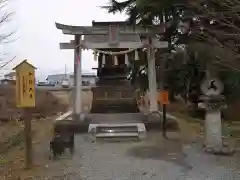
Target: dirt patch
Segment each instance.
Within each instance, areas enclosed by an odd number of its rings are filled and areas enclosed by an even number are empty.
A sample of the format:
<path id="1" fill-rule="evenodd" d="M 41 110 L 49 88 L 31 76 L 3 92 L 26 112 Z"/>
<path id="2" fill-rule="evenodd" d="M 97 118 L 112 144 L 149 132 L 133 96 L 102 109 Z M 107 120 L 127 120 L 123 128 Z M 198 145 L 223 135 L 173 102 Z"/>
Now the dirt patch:
<path id="1" fill-rule="evenodd" d="M 144 145 L 140 145 L 134 146 L 127 151 L 127 155 L 130 156 L 141 159 L 145 159 L 162 160 L 168 162 L 174 163 L 182 166 L 186 166 L 184 160 L 185 156 L 182 151 L 183 146 L 181 138 L 178 132 L 169 132 L 168 135 L 168 139 L 161 138 L 161 134 L 157 134 L 160 136 L 158 138 L 155 133 L 154 137 L 152 133 L 147 141 L 149 142 Z"/>
<path id="2" fill-rule="evenodd" d="M 22 110 L 17 108 L 15 104 L 15 87 L 10 85 L 0 85 L 0 143 L 1 147 L 0 154 L 0 178 L 7 179 L 14 179 L 17 175 L 23 171 L 24 165 L 24 136 L 23 134 L 24 126 L 23 122 L 24 118 Z M 29 115 L 32 120 L 32 126 L 33 148 L 42 150 L 41 147 L 35 148 L 38 144 L 50 139 L 52 132 L 52 120 L 54 120 L 58 114 L 67 110 L 68 106 L 60 101 L 57 97 L 54 96 L 49 92 L 45 90 L 36 90 L 36 107 L 29 110 Z M 44 159 L 43 156 L 36 155 L 34 160 L 35 164 L 34 167 L 43 164 L 43 160 L 47 160 L 46 158 Z"/>
<path id="3" fill-rule="evenodd" d="M 22 110 L 16 107 L 15 100 L 15 87 L 12 85 L 0 85 L 0 142 L 1 148 L 0 152 L 7 151 L 11 146 L 15 146 L 19 144 L 19 142 L 22 138 L 21 132 L 24 127 L 23 122 L 24 118 Z M 29 114 L 30 118 L 34 120 L 38 119 L 40 120 L 50 116 L 52 116 L 60 112 L 65 112 L 68 106 L 60 102 L 57 97 L 53 96 L 52 94 L 47 91 L 43 91 L 37 90 L 36 93 L 36 107 L 29 110 Z"/>
<path id="4" fill-rule="evenodd" d="M 31 109 L 30 111 L 32 116 L 32 119 L 37 118 L 43 118 L 57 113 L 58 112 L 62 112 L 66 111 L 67 105 L 66 105 L 62 103 L 54 96 L 49 92 L 47 91 L 40 90 L 36 90 L 36 107 Z M 13 85 L 0 85 L 0 122 L 8 122 L 12 120 L 22 120 L 23 118 L 23 114 L 22 110 L 16 107 L 15 92 L 15 86 Z"/>
<path id="5" fill-rule="evenodd" d="M 15 147 L 8 150 L 7 153 L 1 154 L 0 155 L 0 178 L 7 179 L 17 180 L 22 174 L 34 174 L 38 169 L 43 167 L 48 161 L 48 156 L 44 153 L 48 150 L 41 149 L 42 143 L 47 143 L 51 137 L 52 135 L 52 124 L 53 124 L 52 120 L 57 117 L 50 117 L 52 118 L 47 118 L 40 121 L 36 121 L 36 120 L 32 122 L 33 145 L 33 154 L 34 164 L 32 169 L 28 171 L 27 172 L 24 168 L 24 152 L 25 154 L 23 139 L 18 141 L 18 142 Z M 24 130 L 20 126 L 19 131 L 21 132 Z M 16 128 L 13 125 L 12 128 Z M 11 131 L 11 127 L 9 130 Z"/>
<path id="6" fill-rule="evenodd" d="M 5 141 L 4 142 L 0 142 L 0 146 L 1 146 L 0 152 L 1 154 L 5 153 L 12 148 L 18 146 L 23 142 L 24 138 L 24 132 L 25 131 L 21 130 L 19 132 L 11 136 Z"/>

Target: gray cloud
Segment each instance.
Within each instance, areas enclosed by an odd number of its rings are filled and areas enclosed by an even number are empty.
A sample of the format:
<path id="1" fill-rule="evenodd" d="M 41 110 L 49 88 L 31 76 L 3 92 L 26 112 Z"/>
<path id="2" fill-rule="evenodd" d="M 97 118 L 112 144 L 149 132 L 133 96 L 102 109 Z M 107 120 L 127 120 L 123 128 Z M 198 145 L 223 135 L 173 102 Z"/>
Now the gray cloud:
<path id="1" fill-rule="evenodd" d="M 113 15 L 108 13 L 104 10 L 99 8 L 99 6 L 106 4 L 107 0 L 90 0 L 86 1 L 76 0 L 43 0 L 39 1 L 33 0 L 12 0 L 10 9 L 15 12 L 13 20 L 9 26 L 9 29 L 17 29 L 16 37 L 20 38 L 16 41 L 6 46 L 5 49 L 12 55 L 17 55 L 16 61 L 10 64 L 7 69 L 10 69 L 24 59 L 28 59 L 30 63 L 34 64 L 38 69 L 37 73 L 39 77 L 56 72 L 64 72 L 65 63 L 69 72 L 73 72 L 73 51 L 69 50 L 59 50 L 59 42 L 66 42 L 74 37 L 63 36 L 61 32 L 55 28 L 55 21 L 67 24 L 76 25 L 91 25 L 92 20 L 101 21 L 116 21 L 125 19 L 124 15 L 118 14 Z M 93 59 L 92 51 L 83 52 L 82 66 L 85 71 L 91 71 L 91 67 L 96 67 L 96 63 Z"/>

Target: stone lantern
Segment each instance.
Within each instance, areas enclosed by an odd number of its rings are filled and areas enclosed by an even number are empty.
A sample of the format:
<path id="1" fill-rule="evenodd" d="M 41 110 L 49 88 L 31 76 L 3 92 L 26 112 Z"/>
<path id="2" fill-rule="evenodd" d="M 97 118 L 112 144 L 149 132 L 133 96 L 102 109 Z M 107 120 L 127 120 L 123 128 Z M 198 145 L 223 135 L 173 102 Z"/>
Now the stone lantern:
<path id="1" fill-rule="evenodd" d="M 205 79 L 201 85 L 201 90 L 203 93 L 203 95 L 199 97 L 201 98 L 199 99 L 203 101 L 203 105 L 202 108 L 206 109 L 205 120 L 204 134 L 205 140 L 205 149 L 207 152 L 216 153 L 221 153 L 227 154 L 225 153 L 230 153 L 231 151 L 229 147 L 223 145 L 222 138 L 222 124 L 221 113 L 222 109 L 226 107 L 225 101 L 225 97 L 221 94 L 223 91 L 223 85 L 221 81 L 217 78 L 215 78 L 209 77 Z"/>

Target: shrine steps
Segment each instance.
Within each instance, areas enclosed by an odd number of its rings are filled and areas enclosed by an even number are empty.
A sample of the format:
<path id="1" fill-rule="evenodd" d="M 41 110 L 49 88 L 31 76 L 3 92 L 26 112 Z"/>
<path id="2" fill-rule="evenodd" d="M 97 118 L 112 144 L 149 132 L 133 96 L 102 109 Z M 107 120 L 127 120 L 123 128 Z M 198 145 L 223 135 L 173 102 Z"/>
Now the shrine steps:
<path id="1" fill-rule="evenodd" d="M 137 140 L 141 140 L 145 138 L 146 136 L 146 129 L 144 123 L 121 123 L 119 124 L 112 123 L 108 124 L 90 124 L 89 127 L 89 131 L 87 132 L 91 133 L 94 140 L 116 141 Z"/>

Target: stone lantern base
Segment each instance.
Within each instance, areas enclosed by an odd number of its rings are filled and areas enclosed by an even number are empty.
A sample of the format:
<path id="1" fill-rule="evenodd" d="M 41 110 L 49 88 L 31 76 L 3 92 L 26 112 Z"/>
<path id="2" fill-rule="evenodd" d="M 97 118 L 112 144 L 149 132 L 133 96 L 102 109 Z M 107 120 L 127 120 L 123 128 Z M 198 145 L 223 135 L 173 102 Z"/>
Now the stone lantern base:
<path id="1" fill-rule="evenodd" d="M 214 147 L 205 145 L 204 149 L 205 151 L 205 152 L 217 155 L 233 155 L 234 153 L 234 148 L 228 145 L 223 145 L 220 147 L 216 147 L 216 146 Z"/>
<path id="2" fill-rule="evenodd" d="M 206 110 L 205 119 L 204 138 L 205 136 L 205 147 L 204 147 L 206 152 L 216 154 L 231 154 L 233 153 L 233 149 L 228 146 L 224 145 L 223 146 L 222 137 L 222 128 L 221 111 L 225 106 L 224 100 L 225 102 L 225 100 L 224 96 L 220 95 L 204 95 L 200 97 L 202 101 L 203 99 L 204 105 L 204 109 Z"/>

